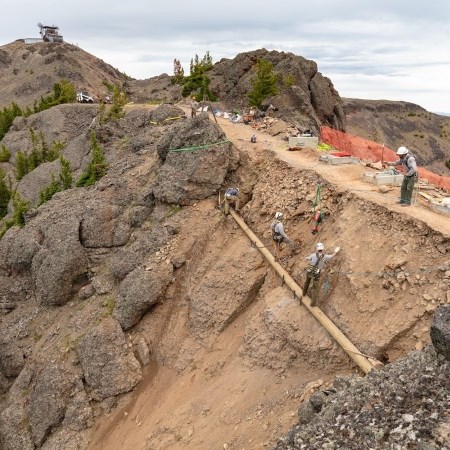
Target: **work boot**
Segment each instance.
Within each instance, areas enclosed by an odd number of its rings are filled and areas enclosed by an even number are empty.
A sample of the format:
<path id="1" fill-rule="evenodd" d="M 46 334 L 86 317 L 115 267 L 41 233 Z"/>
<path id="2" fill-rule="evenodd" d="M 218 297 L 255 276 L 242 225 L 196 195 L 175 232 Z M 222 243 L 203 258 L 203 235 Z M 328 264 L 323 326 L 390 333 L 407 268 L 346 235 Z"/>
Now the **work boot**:
<path id="1" fill-rule="evenodd" d="M 406 207 L 412 205 L 409 203 L 404 202 L 400 205 L 403 207 Z"/>

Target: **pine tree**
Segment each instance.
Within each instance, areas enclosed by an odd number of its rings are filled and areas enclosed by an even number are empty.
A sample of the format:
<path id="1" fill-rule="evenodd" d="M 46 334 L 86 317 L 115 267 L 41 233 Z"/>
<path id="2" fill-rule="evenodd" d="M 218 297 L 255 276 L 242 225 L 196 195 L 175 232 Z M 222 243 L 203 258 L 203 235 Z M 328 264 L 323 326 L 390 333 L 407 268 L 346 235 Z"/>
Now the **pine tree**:
<path id="1" fill-rule="evenodd" d="M 60 162 L 61 168 L 59 176 L 61 186 L 63 190 L 69 189 L 72 187 L 73 181 L 72 170 L 71 172 L 70 162 L 67 160 L 62 156 L 60 156 Z"/>
<path id="2" fill-rule="evenodd" d="M 274 72 L 272 63 L 263 59 L 258 59 L 256 66 L 256 73 L 255 77 L 251 79 L 252 90 L 247 95 L 249 99 L 250 106 L 254 106 L 260 108 L 262 103 L 266 98 L 277 94 L 277 76 Z"/>
<path id="3" fill-rule="evenodd" d="M 77 182 L 77 187 L 88 186 L 93 184 L 107 173 L 108 165 L 105 157 L 102 148 L 98 142 L 94 130 L 91 130 L 91 143 L 92 157 L 85 172 L 81 176 Z"/>
<path id="4" fill-rule="evenodd" d="M 21 151 L 18 151 L 15 156 L 15 172 L 16 180 L 19 181 L 27 174 L 30 172 L 29 163 L 28 157 L 26 153 Z"/>
<path id="5" fill-rule="evenodd" d="M 0 168 L 0 219 L 7 215 L 8 208 L 8 204 L 10 200 L 11 196 L 11 191 L 7 184 L 5 179 L 6 175 L 4 171 Z"/>
<path id="6" fill-rule="evenodd" d="M 2 144 L 0 152 L 0 162 L 8 162 L 11 156 L 11 152 L 9 150 L 5 145 L 6 144 Z"/>

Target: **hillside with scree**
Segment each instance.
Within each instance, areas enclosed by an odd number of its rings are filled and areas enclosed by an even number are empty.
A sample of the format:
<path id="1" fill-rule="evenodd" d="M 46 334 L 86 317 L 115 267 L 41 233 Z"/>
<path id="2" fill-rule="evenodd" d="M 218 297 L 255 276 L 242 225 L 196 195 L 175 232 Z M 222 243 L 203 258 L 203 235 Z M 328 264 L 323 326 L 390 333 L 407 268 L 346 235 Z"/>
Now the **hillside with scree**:
<path id="1" fill-rule="evenodd" d="M 49 202 L 37 207 L 38 192 L 59 169 L 58 162 L 42 164 L 17 183 L 17 189 L 33 206 L 23 228 L 11 227 L 0 241 L 0 393 L 0 442 L 4 449 L 184 449 L 329 448 L 358 447 L 369 442 L 372 448 L 444 448 L 448 439 L 448 361 L 436 355 L 430 343 L 430 325 L 436 308 L 447 310 L 450 293 L 450 272 L 448 268 L 449 228 L 446 219 L 420 205 L 406 212 L 394 204 L 397 187 L 383 194 L 360 182 L 361 165 L 345 169 L 319 164 L 317 150 L 289 153 L 282 137 L 259 131 L 256 145 L 249 142 L 253 128 L 203 114 L 191 119 L 186 117 L 184 102 L 174 105 L 127 105 L 123 119 L 103 124 L 96 123 L 97 105 L 62 105 L 15 122 L 3 141 L 13 153 L 31 146 L 29 128 L 41 129 L 49 143 L 60 137 L 69 143 L 63 150 L 77 178 L 89 163 L 91 130 L 95 131 L 109 164 L 108 173 L 90 188 L 74 188 L 57 193 Z M 338 245 L 343 249 L 326 269 L 318 306 L 365 354 L 385 363 L 384 368 L 364 378 L 356 365 L 284 284 L 230 216 L 224 216 L 217 206 L 217 193 L 232 184 L 241 187 L 243 220 L 272 252 L 270 226 L 275 210 L 284 211 L 287 233 L 300 244 L 298 255 L 284 248 L 279 261 L 301 285 L 308 255 L 321 240 L 328 251 Z M 311 235 L 309 220 L 319 182 L 325 219 L 318 235 Z M 172 152 L 213 143 L 221 143 L 200 151 Z M 1 167 L 12 175 L 14 167 L 13 159 Z"/>

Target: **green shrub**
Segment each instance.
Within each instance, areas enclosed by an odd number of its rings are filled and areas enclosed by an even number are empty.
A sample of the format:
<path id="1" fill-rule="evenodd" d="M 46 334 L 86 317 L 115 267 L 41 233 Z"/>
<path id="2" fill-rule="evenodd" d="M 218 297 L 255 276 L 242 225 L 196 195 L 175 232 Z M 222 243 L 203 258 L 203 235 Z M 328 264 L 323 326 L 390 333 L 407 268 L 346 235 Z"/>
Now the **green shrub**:
<path id="1" fill-rule="evenodd" d="M 6 175 L 4 171 L 0 168 L 0 219 L 6 216 L 7 212 L 7 208 L 11 197 L 11 182 L 6 183 Z"/>
<path id="2" fill-rule="evenodd" d="M 252 90 L 246 95 L 248 96 L 250 105 L 260 108 L 262 103 L 266 98 L 277 94 L 277 76 L 274 72 L 272 63 L 263 59 L 258 59 L 256 66 L 256 75 L 251 80 Z"/>
<path id="3" fill-rule="evenodd" d="M 18 151 L 15 156 L 15 170 L 16 180 L 19 181 L 27 174 L 30 172 L 29 165 L 28 156 L 25 152 L 21 151 Z"/>
<path id="4" fill-rule="evenodd" d="M 294 85 L 295 83 L 295 78 L 294 76 L 290 74 L 285 74 L 282 79 L 283 85 L 285 88 L 288 88 Z"/>
<path id="5" fill-rule="evenodd" d="M 19 193 L 16 192 L 12 194 L 12 204 L 14 209 L 12 218 L 15 225 L 22 227 L 25 225 L 25 215 L 28 211 L 29 207 L 28 203 L 21 197 Z"/>
<path id="6" fill-rule="evenodd" d="M 69 189 L 72 187 L 73 183 L 73 177 L 70 162 L 67 160 L 62 156 L 60 156 L 60 162 L 61 168 L 59 176 L 60 182 L 63 191 L 64 190 Z"/>
<path id="7" fill-rule="evenodd" d="M 98 142 L 94 130 L 91 130 L 91 143 L 92 157 L 85 172 L 82 174 L 77 182 L 77 187 L 87 187 L 93 184 L 107 173 L 108 165 L 105 157 L 102 148 Z"/>
<path id="8" fill-rule="evenodd" d="M 17 192 L 13 192 L 11 196 L 12 200 L 12 204 L 14 209 L 12 219 L 5 221 L 2 228 L 0 228 L 0 240 L 8 229 L 16 225 L 22 227 L 25 225 L 25 215 L 28 210 L 28 203 L 24 200 L 21 197 Z"/>
<path id="9" fill-rule="evenodd" d="M 11 153 L 7 147 L 3 144 L 2 145 L 0 151 L 0 162 L 7 162 L 10 160 L 11 154 Z"/>
<path id="10" fill-rule="evenodd" d="M 112 102 L 111 107 L 107 115 L 107 120 L 116 120 L 122 118 L 124 115 L 124 107 L 128 101 L 127 98 L 126 93 L 116 84 L 113 89 L 112 96 Z"/>
<path id="11" fill-rule="evenodd" d="M 17 181 L 19 181 L 27 174 L 43 163 L 55 161 L 60 155 L 62 149 L 66 146 L 65 142 L 59 141 L 54 141 L 49 147 L 46 142 L 43 133 L 36 134 L 34 130 L 30 127 L 30 138 L 32 145 L 31 152 L 28 154 L 22 151 L 17 151 L 15 158 L 15 172 Z"/>
<path id="12" fill-rule="evenodd" d="M 45 203 L 51 199 L 55 194 L 61 190 L 61 186 L 60 182 L 56 180 L 52 172 L 51 179 L 51 181 L 49 185 L 45 186 L 40 192 L 40 200 L 38 206 L 39 206 Z"/>
<path id="13" fill-rule="evenodd" d="M 16 117 L 24 115 L 24 113 L 20 107 L 13 101 L 10 106 L 4 107 L 2 111 L 0 111 L 0 142 L 8 131 L 12 125 L 13 121 Z"/>
<path id="14" fill-rule="evenodd" d="M 33 112 L 36 113 L 50 108 L 59 104 L 72 103 L 76 102 L 76 92 L 74 86 L 67 80 L 63 79 L 58 83 L 53 84 L 53 93 L 52 93 L 46 97 L 41 97 L 39 101 L 36 100 L 33 107 Z"/>

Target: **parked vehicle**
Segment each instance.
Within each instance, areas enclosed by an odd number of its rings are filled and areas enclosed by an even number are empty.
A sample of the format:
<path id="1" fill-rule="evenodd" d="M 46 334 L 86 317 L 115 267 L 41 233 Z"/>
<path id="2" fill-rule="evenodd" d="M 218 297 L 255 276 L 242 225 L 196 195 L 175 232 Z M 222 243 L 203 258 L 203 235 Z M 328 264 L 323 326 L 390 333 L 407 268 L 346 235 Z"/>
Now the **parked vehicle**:
<path id="1" fill-rule="evenodd" d="M 77 93 L 77 101 L 81 103 L 94 103 L 94 100 L 92 96 L 90 96 L 88 92 L 84 91 Z"/>

